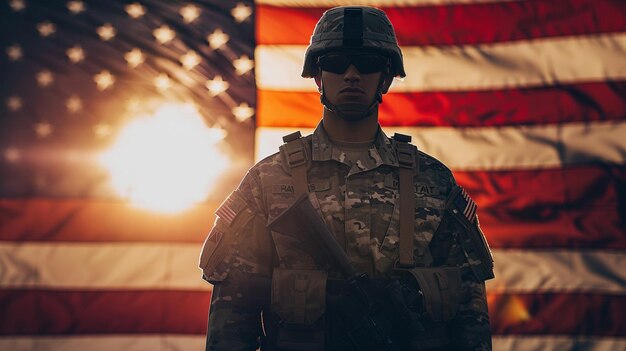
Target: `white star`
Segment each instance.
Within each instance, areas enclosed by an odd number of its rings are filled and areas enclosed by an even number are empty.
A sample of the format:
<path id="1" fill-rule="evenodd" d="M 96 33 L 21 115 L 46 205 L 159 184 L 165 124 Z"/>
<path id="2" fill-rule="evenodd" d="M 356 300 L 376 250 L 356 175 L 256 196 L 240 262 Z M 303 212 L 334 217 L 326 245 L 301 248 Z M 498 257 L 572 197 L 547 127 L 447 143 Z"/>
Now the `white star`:
<path id="1" fill-rule="evenodd" d="M 137 97 L 132 97 L 127 100 L 126 105 L 126 110 L 129 112 L 133 113 L 137 113 L 141 112 L 142 109 L 141 102 Z"/>
<path id="2" fill-rule="evenodd" d="M 184 54 L 186 55 L 181 56 L 179 60 L 185 69 L 190 70 L 194 68 L 196 66 L 201 62 L 201 58 L 195 51 L 191 50 Z"/>
<path id="3" fill-rule="evenodd" d="M 22 49 L 20 45 L 15 44 L 6 48 L 6 53 L 10 61 L 17 61 L 21 59 L 23 55 Z"/>
<path id="4" fill-rule="evenodd" d="M 111 133 L 111 126 L 106 123 L 101 122 L 96 125 L 93 128 L 94 134 L 95 132 L 96 137 L 101 139 L 106 137 L 110 135 Z"/>
<path id="5" fill-rule="evenodd" d="M 115 78 L 108 70 L 104 70 L 94 76 L 94 80 L 97 85 L 98 89 L 101 91 L 103 91 L 107 89 L 112 86 L 115 82 Z"/>
<path id="6" fill-rule="evenodd" d="M 226 34 L 220 29 L 216 29 L 214 32 L 207 36 L 207 39 L 212 49 L 217 49 L 228 42 L 229 38 L 230 37 Z"/>
<path id="7" fill-rule="evenodd" d="M 13 111 L 17 111 L 21 109 L 23 105 L 23 101 L 22 100 L 19 96 L 13 95 L 14 96 L 9 96 L 6 100 L 6 104 L 9 110 Z"/>
<path id="8" fill-rule="evenodd" d="M 78 14 L 84 11 L 85 11 L 85 6 L 83 2 L 84 1 L 68 1 L 67 3 L 67 7 L 69 11 L 73 14 Z"/>
<path id="9" fill-rule="evenodd" d="M 81 46 L 77 45 L 76 45 L 72 47 L 68 49 L 67 49 L 66 53 L 69 59 L 72 63 L 78 63 L 84 60 L 85 59 L 85 55 L 84 51 Z"/>
<path id="10" fill-rule="evenodd" d="M 102 41 L 107 41 L 115 37 L 116 33 L 116 29 L 109 23 L 106 23 L 102 26 L 97 28 L 97 32 L 100 37 Z"/>
<path id="11" fill-rule="evenodd" d="M 133 18 L 134 19 L 136 19 L 142 16 L 146 13 L 145 7 L 140 4 L 140 3 L 136 2 L 125 6 L 125 9 L 129 16 Z"/>
<path id="12" fill-rule="evenodd" d="M 193 4 L 188 4 L 180 9 L 180 14 L 183 18 L 184 23 L 190 23 L 192 22 L 199 17 L 200 13 L 200 8 Z"/>
<path id="13" fill-rule="evenodd" d="M 170 27 L 166 25 L 163 25 L 153 31 L 154 36 L 160 44 L 164 44 L 172 40 L 176 35 L 176 34 Z"/>
<path id="14" fill-rule="evenodd" d="M 45 121 L 38 123 L 35 126 L 35 131 L 38 137 L 41 138 L 46 138 L 52 134 L 53 130 L 52 125 L 49 123 Z"/>
<path id="15" fill-rule="evenodd" d="M 242 75 L 254 68 L 254 62 L 246 55 L 242 55 L 240 58 L 233 61 L 233 66 L 235 67 L 237 75 Z"/>
<path id="16" fill-rule="evenodd" d="M 171 87 L 171 80 L 167 74 L 161 73 L 154 80 L 154 84 L 157 89 L 162 92 L 166 90 Z"/>
<path id="17" fill-rule="evenodd" d="M 48 70 L 43 70 L 39 72 L 38 72 L 36 76 L 36 80 L 37 80 L 39 86 L 44 87 L 46 87 L 53 83 L 54 79 L 53 75 L 51 74 L 53 73 Z"/>
<path id="18" fill-rule="evenodd" d="M 14 12 L 18 12 L 22 11 L 25 7 L 25 2 L 22 0 L 11 0 L 9 6 L 10 4 L 10 6 Z"/>
<path id="19" fill-rule="evenodd" d="M 43 21 L 45 22 L 42 22 L 37 25 L 37 29 L 42 37 L 47 37 L 55 33 L 56 31 L 56 26 L 55 24 L 48 21 Z"/>
<path id="20" fill-rule="evenodd" d="M 216 96 L 223 92 L 227 90 L 229 86 L 229 83 L 223 80 L 221 76 L 217 75 L 213 80 L 208 80 L 205 85 L 209 91 L 211 96 Z"/>
<path id="21" fill-rule="evenodd" d="M 125 53 L 124 57 L 130 67 L 134 68 L 141 64 L 145 61 L 145 57 L 141 50 L 137 48 L 133 48 L 132 50 Z"/>
<path id="22" fill-rule="evenodd" d="M 67 110 L 71 113 L 75 113 L 81 110 L 82 110 L 83 106 L 82 101 L 78 96 L 74 95 L 72 96 L 66 100 L 66 105 L 65 103 Z"/>
<path id="23" fill-rule="evenodd" d="M 232 107 L 232 112 L 238 121 L 242 122 L 248 119 L 254 115 L 254 109 L 250 107 L 247 103 L 243 102 L 237 106 L 233 108 Z"/>
<path id="24" fill-rule="evenodd" d="M 13 147 L 8 147 L 10 148 L 5 149 L 4 154 L 5 159 L 10 163 L 13 163 L 17 161 L 21 158 L 21 154 L 19 150 L 17 148 Z"/>
<path id="25" fill-rule="evenodd" d="M 242 3 L 238 3 L 235 8 L 231 9 L 231 14 L 238 23 L 240 23 L 247 19 L 252 13 L 252 8 Z"/>

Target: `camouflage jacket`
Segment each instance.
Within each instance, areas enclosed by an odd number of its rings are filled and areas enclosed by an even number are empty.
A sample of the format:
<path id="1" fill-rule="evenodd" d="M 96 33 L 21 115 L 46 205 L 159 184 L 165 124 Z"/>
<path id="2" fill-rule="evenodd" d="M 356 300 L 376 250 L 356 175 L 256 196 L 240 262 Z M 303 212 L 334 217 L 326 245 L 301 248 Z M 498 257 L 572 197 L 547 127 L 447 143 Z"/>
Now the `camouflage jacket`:
<path id="1" fill-rule="evenodd" d="M 263 349 L 272 349 L 278 334 L 275 329 L 289 318 L 289 306 L 277 306 L 276 276 L 292 269 L 303 270 L 319 269 L 305 249 L 289 238 L 268 230 L 266 225 L 294 201 L 294 189 L 290 170 L 286 165 L 284 153 L 276 153 L 259 162 L 251 168 L 239 186 L 218 209 L 216 222 L 207 238 L 200 260 L 203 278 L 214 285 L 207 337 L 207 350 L 255 350 L 263 343 Z M 380 128 L 376 139 L 363 158 L 347 163 L 345 152 L 331 142 L 321 123 L 313 134 L 301 139 L 304 144 L 308 160 L 307 168 L 309 191 L 316 195 L 323 218 L 357 269 L 374 278 L 389 277 L 399 256 L 399 216 L 398 161 L 393 144 Z M 449 196 L 457 186 L 451 172 L 439 161 L 419 151 L 416 155 L 417 170 L 414 177 L 415 205 L 414 255 L 417 267 L 460 266 L 461 276 L 458 310 L 453 320 L 438 324 L 418 337 L 426 340 L 419 349 L 428 349 L 485 350 L 492 349 L 484 281 L 492 277 L 491 262 L 479 254 L 476 240 L 467 235 L 468 228 L 481 234 L 476 217 L 471 218 L 464 224 L 455 220 L 447 220 L 445 216 L 452 216 Z M 308 292 L 305 299 L 322 300 L 309 304 L 299 321 L 312 324 L 325 313 L 324 292 L 326 281 L 319 281 L 316 292 Z M 336 272 L 323 272 L 321 280 L 340 278 Z M 333 335 L 326 333 L 326 344 L 332 343 Z"/>

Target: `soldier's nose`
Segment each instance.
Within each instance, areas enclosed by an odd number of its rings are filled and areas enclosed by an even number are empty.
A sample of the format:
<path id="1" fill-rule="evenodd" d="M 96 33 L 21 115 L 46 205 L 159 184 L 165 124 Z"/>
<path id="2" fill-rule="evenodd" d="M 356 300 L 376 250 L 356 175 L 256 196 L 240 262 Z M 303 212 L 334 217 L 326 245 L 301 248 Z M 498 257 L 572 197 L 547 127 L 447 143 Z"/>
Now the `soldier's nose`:
<path id="1" fill-rule="evenodd" d="M 344 80 L 347 81 L 351 81 L 360 80 L 360 73 L 354 64 L 350 64 L 350 65 L 346 70 L 344 74 Z"/>

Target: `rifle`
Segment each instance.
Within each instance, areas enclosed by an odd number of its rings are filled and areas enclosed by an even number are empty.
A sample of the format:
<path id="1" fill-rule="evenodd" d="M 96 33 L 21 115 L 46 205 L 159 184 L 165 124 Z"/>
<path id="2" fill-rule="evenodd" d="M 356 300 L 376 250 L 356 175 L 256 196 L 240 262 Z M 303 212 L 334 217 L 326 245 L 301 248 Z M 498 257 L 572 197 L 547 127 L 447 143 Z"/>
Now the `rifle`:
<path id="1" fill-rule="evenodd" d="M 268 229 L 293 237 L 300 241 L 319 266 L 324 267 L 332 266 L 338 269 L 346 280 L 339 306 L 343 319 L 349 330 L 347 340 L 359 350 L 380 350 L 395 351 L 408 349 L 407 338 L 403 332 L 407 329 L 405 317 L 410 309 L 406 294 L 406 287 L 395 280 L 383 287 L 379 286 L 364 273 L 356 271 L 343 249 L 338 243 L 314 207 L 307 194 L 303 194 L 288 208 L 281 214 L 268 224 Z M 412 295 L 420 295 L 418 290 Z M 409 322 L 415 318 L 409 317 Z"/>

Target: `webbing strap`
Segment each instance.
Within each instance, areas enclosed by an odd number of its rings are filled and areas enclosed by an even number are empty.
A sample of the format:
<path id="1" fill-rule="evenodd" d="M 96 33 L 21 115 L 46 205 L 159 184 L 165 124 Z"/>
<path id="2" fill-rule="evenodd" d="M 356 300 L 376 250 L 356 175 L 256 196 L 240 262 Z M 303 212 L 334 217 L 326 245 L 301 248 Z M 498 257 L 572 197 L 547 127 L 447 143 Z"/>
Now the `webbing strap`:
<path id="1" fill-rule="evenodd" d="M 414 251 L 415 197 L 413 180 L 415 165 L 415 146 L 408 144 L 410 137 L 396 134 L 394 137 L 399 166 L 399 181 L 400 203 L 400 224 L 399 261 L 400 266 L 405 267 L 414 267 Z"/>
<path id="2" fill-rule="evenodd" d="M 283 137 L 283 141 L 285 142 L 287 164 L 291 171 L 295 199 L 308 192 L 308 179 L 306 167 L 306 157 L 304 147 L 302 140 L 301 133 L 298 131 Z"/>

